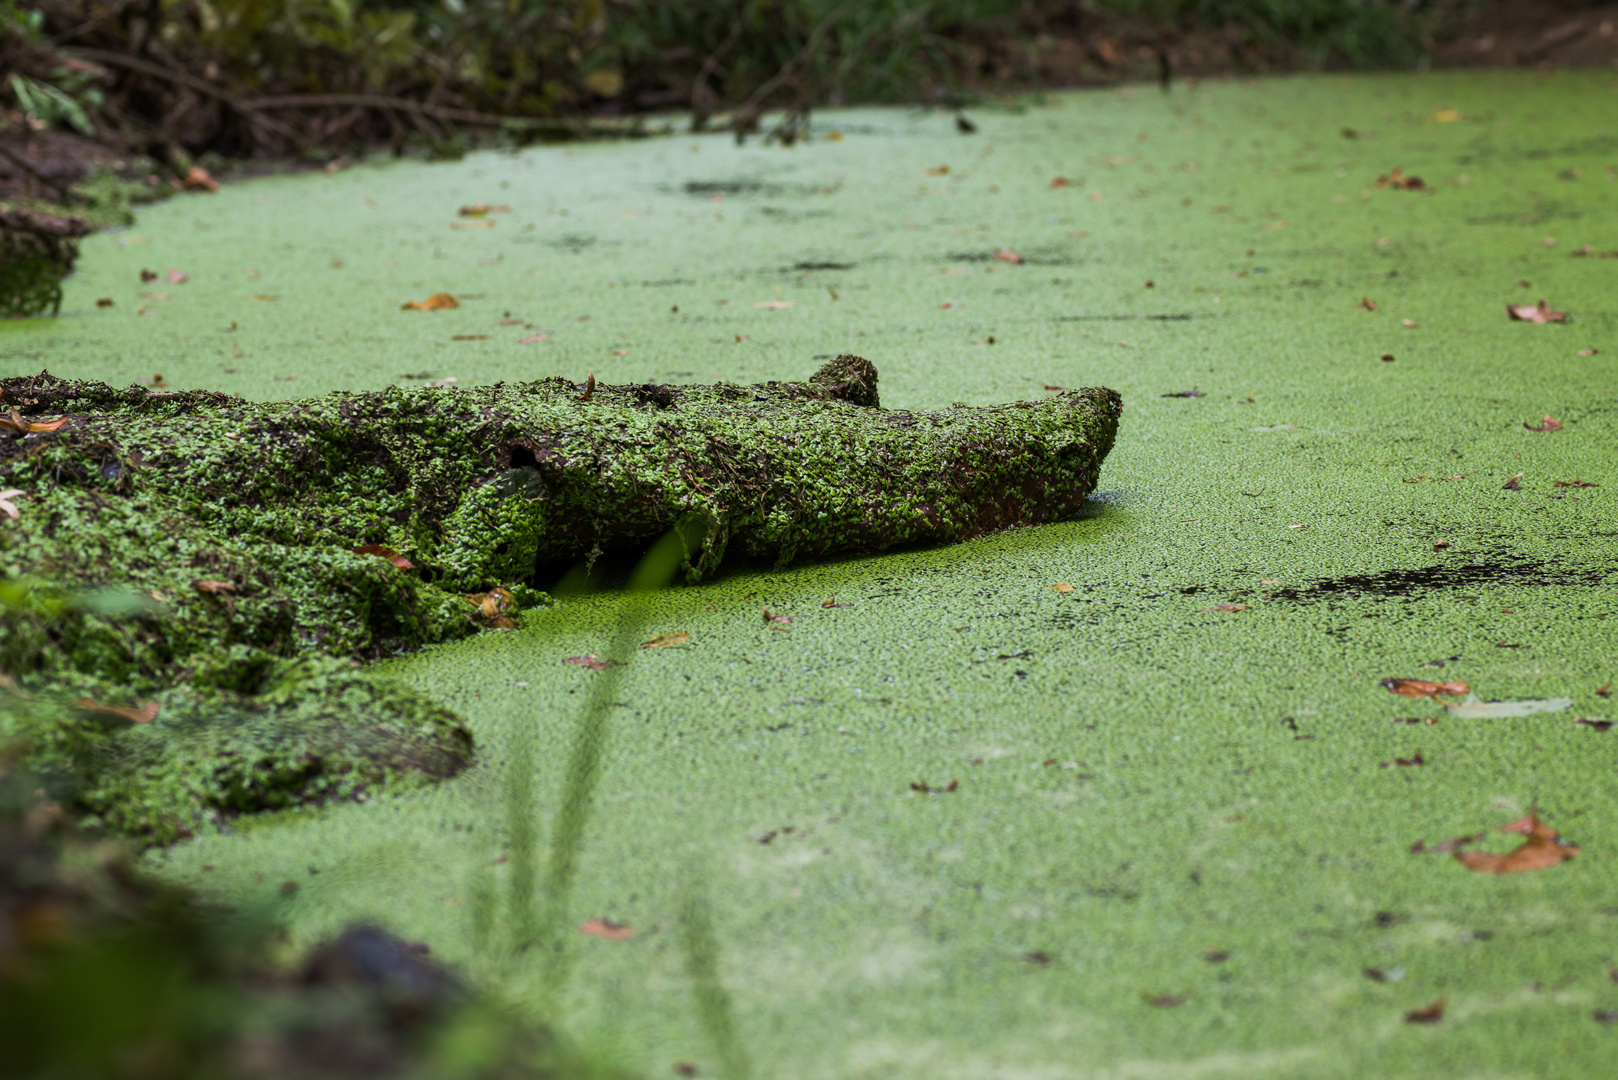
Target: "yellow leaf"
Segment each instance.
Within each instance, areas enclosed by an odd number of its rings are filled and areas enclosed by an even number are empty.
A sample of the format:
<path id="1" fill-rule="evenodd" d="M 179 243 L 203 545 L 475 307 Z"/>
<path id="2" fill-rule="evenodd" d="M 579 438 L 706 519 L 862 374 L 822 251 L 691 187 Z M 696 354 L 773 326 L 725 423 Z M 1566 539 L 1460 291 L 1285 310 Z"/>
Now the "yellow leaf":
<path id="1" fill-rule="evenodd" d="M 651 649 L 688 644 L 691 636 L 685 631 L 676 631 L 670 633 L 660 634 L 639 646 L 644 649 Z"/>
<path id="2" fill-rule="evenodd" d="M 1065 594 L 1075 592 L 1075 587 L 1066 582 L 1059 582 L 1048 586 L 1059 593 Z"/>

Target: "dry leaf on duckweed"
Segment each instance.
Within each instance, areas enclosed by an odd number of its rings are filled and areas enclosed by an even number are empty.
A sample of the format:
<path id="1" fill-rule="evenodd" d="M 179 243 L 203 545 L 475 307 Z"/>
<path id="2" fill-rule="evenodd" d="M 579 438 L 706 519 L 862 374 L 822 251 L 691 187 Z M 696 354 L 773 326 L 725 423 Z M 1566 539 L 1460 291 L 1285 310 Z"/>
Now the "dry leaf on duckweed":
<path id="1" fill-rule="evenodd" d="M 599 659 L 596 654 L 588 654 L 581 657 L 572 657 L 566 658 L 561 662 L 580 665 L 591 671 L 599 671 L 620 666 L 626 666 L 623 662 L 609 659 L 605 660 Z"/>
<path id="2" fill-rule="evenodd" d="M 772 613 L 767 607 L 761 608 L 763 620 L 766 624 L 788 624 L 792 622 L 795 617 L 788 615 Z"/>
<path id="3" fill-rule="evenodd" d="M 1513 701 L 1483 702 L 1470 693 L 1464 701 L 1457 703 L 1444 703 L 1446 711 L 1451 715 L 1472 718 L 1510 718 L 1531 715 L 1543 712 L 1559 711 L 1572 707 L 1572 698 L 1536 699 Z"/>
<path id="4" fill-rule="evenodd" d="M 421 301 L 409 301 L 401 305 L 401 310 L 444 310 L 458 308 L 460 303 L 450 294 L 446 292 L 438 292 Z"/>
<path id="5" fill-rule="evenodd" d="M 79 698 L 74 703 L 76 707 L 87 712 L 124 719 L 136 724 L 144 724 L 152 722 L 160 712 L 160 704 L 154 701 L 146 703 L 138 709 L 104 705 L 87 698 Z"/>
<path id="6" fill-rule="evenodd" d="M 1435 698 L 1441 695 L 1460 695 L 1469 693 L 1470 687 L 1463 681 L 1432 682 L 1423 680 L 1396 678 L 1385 678 L 1380 681 L 1379 685 L 1393 693 L 1409 698 Z"/>
<path id="7" fill-rule="evenodd" d="M 379 544 L 370 544 L 353 548 L 353 553 L 359 555 L 371 555 L 380 557 L 390 562 L 397 568 L 402 570 L 413 569 L 414 565 L 410 560 L 390 547 Z"/>
<path id="8" fill-rule="evenodd" d="M 691 636 L 685 631 L 675 631 L 657 635 L 648 641 L 641 644 L 640 649 L 654 649 L 688 644 Z"/>
<path id="9" fill-rule="evenodd" d="M 1554 322 L 1565 322 L 1568 315 L 1564 312 L 1551 310 L 1546 301 L 1540 300 L 1537 305 L 1527 305 L 1507 304 L 1506 309 L 1511 320 L 1542 324 Z"/>
<path id="10" fill-rule="evenodd" d="M 929 176 L 941 176 L 948 175 L 950 171 L 950 166 L 946 165 L 939 165 L 941 166 L 929 167 L 924 170 L 925 174 Z"/>
<path id="11" fill-rule="evenodd" d="M 1416 176 L 1406 177 L 1400 168 L 1394 168 L 1391 173 L 1379 176 L 1375 183 L 1376 188 L 1391 188 L 1395 190 L 1427 190 L 1427 186 L 1421 178 Z"/>
<path id="12" fill-rule="evenodd" d="M 910 790 L 924 794 L 933 794 L 952 793 L 958 790 L 958 779 L 952 779 L 947 785 L 933 786 L 925 781 L 917 781 L 909 783 Z"/>
<path id="13" fill-rule="evenodd" d="M 1206 393 L 1195 389 L 1175 392 L 1165 393 L 1159 396 L 1166 398 L 1199 398 L 1207 395 Z"/>
<path id="14" fill-rule="evenodd" d="M 236 587 L 231 582 L 211 579 L 205 579 L 194 582 L 194 588 L 198 591 L 207 595 L 218 595 L 236 592 Z"/>
<path id="15" fill-rule="evenodd" d="M 1599 733 L 1604 733 L 1612 728 L 1615 725 L 1613 721 L 1576 717 L 1573 722 L 1577 726 L 1587 726 Z"/>
<path id="16" fill-rule="evenodd" d="M 1378 305 L 1367 296 L 1362 295 L 1362 299 L 1357 306 L 1357 310 L 1362 310 L 1370 312 L 1374 312 L 1378 310 Z"/>
<path id="17" fill-rule="evenodd" d="M 993 258 L 997 261 L 1015 265 L 1024 263 L 1025 260 L 1023 256 L 1011 249 L 1003 249 L 996 252 Z"/>
<path id="18" fill-rule="evenodd" d="M 205 191 L 216 194 L 219 190 L 219 183 L 212 178 L 208 171 L 198 166 L 193 166 L 187 172 L 184 178 L 177 178 L 170 182 L 176 189 Z"/>
<path id="19" fill-rule="evenodd" d="M 1059 593 L 1064 594 L 1075 592 L 1075 587 L 1067 582 L 1057 582 L 1048 587 Z"/>
<path id="20" fill-rule="evenodd" d="M 498 224 L 494 219 L 483 219 L 464 222 L 457 222 L 451 223 L 451 228 L 455 230 L 468 230 L 494 228 Z"/>
<path id="21" fill-rule="evenodd" d="M 1554 486 L 1558 488 L 1568 488 L 1581 489 L 1598 487 L 1598 484 L 1581 480 L 1563 481 L 1554 481 Z"/>
<path id="22" fill-rule="evenodd" d="M 1054 188 L 1073 187 L 1080 187 L 1084 186 L 1085 180 L 1082 178 L 1070 178 L 1059 176 L 1053 179 L 1050 183 L 1050 187 Z"/>
<path id="23" fill-rule="evenodd" d="M 1526 422 L 1522 425 L 1526 430 L 1536 432 L 1554 432 L 1562 429 L 1563 424 L 1551 415 L 1546 414 L 1539 425 L 1531 425 Z"/>
<path id="24" fill-rule="evenodd" d="M 1201 609 L 1205 612 L 1239 612 L 1249 610 L 1249 606 L 1240 604 L 1228 603 L 1221 603 L 1212 607 L 1205 609 Z"/>
<path id="25" fill-rule="evenodd" d="M 513 210 L 510 204 L 491 205 L 479 202 L 474 204 L 464 205 L 459 208 L 459 215 L 463 217 L 480 218 L 492 213 L 509 213 Z"/>
<path id="26" fill-rule="evenodd" d="M 1595 690 L 1596 695 L 1604 699 L 1608 699 L 1612 696 L 1613 690 L 1613 682 L 1609 681 L 1601 687 Z"/>
<path id="27" fill-rule="evenodd" d="M 1439 1022 L 1443 1017 L 1447 1007 L 1447 998 L 1440 997 L 1428 1005 L 1405 1013 L 1404 1022 L 1408 1024 L 1431 1024 Z"/>
<path id="28" fill-rule="evenodd" d="M 1140 995 L 1146 1003 L 1154 1007 L 1163 1008 L 1173 1008 L 1182 1005 L 1188 1001 L 1190 996 L 1189 992 L 1174 994 L 1152 994 L 1143 990 Z"/>
<path id="29" fill-rule="evenodd" d="M 1502 490 L 1516 491 L 1521 489 L 1520 481 L 1525 474 L 1520 472 L 1507 479 L 1509 480 L 1502 486 Z"/>
<path id="30" fill-rule="evenodd" d="M 54 432 L 67 423 L 72 417 L 68 415 L 49 421 L 36 422 L 25 419 L 14 408 L 7 417 L 0 417 L 0 431 L 7 431 L 18 434 Z"/>
<path id="31" fill-rule="evenodd" d="M 626 924 L 621 924 L 605 917 L 586 921 L 578 926 L 578 932 L 583 935 L 614 941 L 625 940 L 634 936 L 634 929 Z"/>
<path id="32" fill-rule="evenodd" d="M 1500 827 L 1499 832 L 1525 835 L 1526 839 L 1519 847 L 1504 855 L 1490 853 L 1457 851 L 1453 853 L 1454 858 L 1473 871 L 1498 875 L 1534 871 L 1549 868 L 1578 855 L 1580 850 L 1577 846 L 1564 842 L 1555 830 L 1538 818 L 1536 811 L 1531 810 L 1530 814 L 1519 820 Z"/>
<path id="33" fill-rule="evenodd" d="M 498 587 L 483 593 L 465 595 L 464 599 L 476 607 L 475 615 L 482 620 L 486 627 L 492 629 L 517 629 L 517 624 L 513 616 L 519 609 L 514 596 L 506 589 Z"/>
<path id="34" fill-rule="evenodd" d="M 789 308 L 793 307 L 795 302 L 782 300 L 771 300 L 769 301 L 758 302 L 754 304 L 754 308 L 777 310 Z"/>

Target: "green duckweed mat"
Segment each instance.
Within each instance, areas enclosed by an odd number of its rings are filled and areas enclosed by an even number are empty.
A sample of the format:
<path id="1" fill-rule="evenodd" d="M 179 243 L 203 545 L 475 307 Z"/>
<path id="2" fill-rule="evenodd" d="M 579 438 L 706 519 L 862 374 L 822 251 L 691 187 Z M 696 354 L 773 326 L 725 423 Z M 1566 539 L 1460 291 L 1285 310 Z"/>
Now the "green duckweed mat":
<path id="1" fill-rule="evenodd" d="M 617 591 L 578 592 L 521 625 L 393 663 L 397 676 L 468 718 L 480 763 L 451 782 L 358 805 L 255 819 L 148 856 L 163 873 L 228 902 L 279 904 L 300 942 L 375 917 L 649 1077 L 728 1074 L 810 1078 L 1601 1077 L 1618 1057 L 1618 745 L 1614 630 L 1618 258 L 1615 77 L 1511 72 L 1486 76 L 1324 77 L 1061 95 L 973 113 L 978 134 L 960 136 L 949 114 L 877 110 L 822 114 L 813 143 L 786 150 L 705 137 L 476 155 L 456 164 L 393 163 L 240 184 L 146 210 L 134 230 L 90 237 L 58 318 L 0 329 L 5 370 L 284 397 L 421 380 L 751 381 L 799 378 L 822 357 L 853 351 L 879 365 L 884 406 L 917 409 L 1045 396 L 1045 386 L 1105 385 L 1123 393 L 1124 421 L 1085 518 L 950 547 L 775 571 L 738 565 L 708 583 L 658 593 L 637 639 L 685 630 L 689 644 L 636 652 L 620 673 L 563 662 L 607 650 L 623 602 Z M 548 829 L 590 681 L 620 674 L 568 920 L 632 926 L 631 938 L 572 937 L 572 982 L 548 1005 L 539 959 L 488 944 L 508 884 L 507 765 L 532 758 L 537 825 Z M 1517 838 L 1492 831 L 1534 808 L 1581 852 L 1556 867 L 1498 878 L 1411 848 L 1484 832 L 1475 849 L 1508 852 Z M 720 1053 L 704 1033 L 680 928 L 690 878 L 707 899 L 737 1045 Z M 1509 718 L 1464 717 L 1381 688 L 1384 677 L 1466 681 L 1482 700 L 1572 699 L 1569 708 Z M 1565 323 L 1510 321 L 1505 306 L 1544 299 Z M 453 311 L 400 311 L 440 290 L 461 299 Z M 1443 999 L 1436 1023 L 1405 1019 Z M 511 211 L 459 217 L 478 201 Z"/>

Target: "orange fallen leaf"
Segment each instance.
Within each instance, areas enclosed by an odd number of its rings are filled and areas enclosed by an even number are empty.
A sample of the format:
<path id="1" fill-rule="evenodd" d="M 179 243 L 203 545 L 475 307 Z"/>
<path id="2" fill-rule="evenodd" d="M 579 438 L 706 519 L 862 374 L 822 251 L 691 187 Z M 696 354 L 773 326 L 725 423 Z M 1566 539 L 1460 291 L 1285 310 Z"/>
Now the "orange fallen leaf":
<path id="1" fill-rule="evenodd" d="M 0 417 L 0 430 L 7 431 L 17 434 L 55 432 L 71 419 L 70 415 L 60 417 L 54 420 L 38 422 L 28 420 L 13 409 L 8 417 Z"/>
<path id="2" fill-rule="evenodd" d="M 1539 819 L 1536 811 L 1531 810 L 1528 816 L 1500 827 L 1499 832 L 1524 834 L 1527 838 L 1519 847 L 1504 855 L 1482 852 L 1455 851 L 1453 856 L 1470 870 L 1499 875 L 1545 869 L 1579 855 L 1579 847 L 1562 841 L 1558 833 Z"/>
<path id="3" fill-rule="evenodd" d="M 1566 312 L 1552 311 L 1544 300 L 1540 300 L 1537 306 L 1508 304 L 1506 308 L 1511 321 L 1525 321 L 1540 324 L 1555 322 L 1565 322 L 1567 318 Z"/>
<path id="4" fill-rule="evenodd" d="M 1011 264 L 1021 264 L 1025 262 L 1024 257 L 1010 249 L 1003 249 L 996 252 L 993 257 L 995 260 Z"/>
<path id="5" fill-rule="evenodd" d="M 687 644 L 690 640 L 690 633 L 683 631 L 677 631 L 654 636 L 651 640 L 643 643 L 639 648 L 646 649 L 654 649 Z"/>
<path id="6" fill-rule="evenodd" d="M 1050 187 L 1054 188 L 1073 187 L 1082 187 L 1085 182 L 1083 178 L 1070 178 L 1059 176 L 1051 180 Z"/>
<path id="7" fill-rule="evenodd" d="M 450 294 L 446 292 L 440 292 L 434 294 L 422 301 L 410 301 L 401 305 L 401 310 L 441 310 L 459 308 L 459 302 Z"/>
<path id="8" fill-rule="evenodd" d="M 194 586 L 199 592 L 209 595 L 219 595 L 236 592 L 236 588 L 231 582 L 218 580 L 205 579 L 194 582 Z"/>
<path id="9" fill-rule="evenodd" d="M 1539 425 L 1530 425 L 1525 422 L 1522 426 L 1527 430 L 1537 432 L 1550 432 L 1561 430 L 1563 426 L 1561 422 L 1547 413 Z"/>
<path id="10" fill-rule="evenodd" d="M 610 919 L 601 918 L 586 921 L 578 926 L 578 932 L 583 935 L 614 941 L 626 940 L 634 936 L 633 928 L 625 924 L 619 924 Z"/>
<path id="11" fill-rule="evenodd" d="M 104 705 L 87 698 L 81 698 L 74 701 L 75 706 L 87 712 L 117 717 L 138 724 L 151 723 L 160 712 L 160 704 L 154 701 L 148 702 L 138 709 Z"/>
<path id="12" fill-rule="evenodd" d="M 1470 688 L 1465 682 L 1457 680 L 1439 683 L 1420 680 L 1395 678 L 1384 678 L 1379 685 L 1393 693 L 1410 698 L 1435 698 L 1439 695 L 1464 695 L 1470 692 Z"/>
<path id="13" fill-rule="evenodd" d="M 1378 305 L 1367 296 L 1362 295 L 1362 299 L 1357 306 L 1357 310 L 1362 310 L 1370 312 L 1374 312 L 1378 310 Z"/>
<path id="14" fill-rule="evenodd" d="M 178 189 L 189 190 L 201 190 L 216 194 L 219 190 L 219 185 L 206 170 L 198 166 L 192 166 L 183 178 L 178 178 L 173 181 L 173 186 Z"/>
<path id="15" fill-rule="evenodd" d="M 1431 1024 L 1439 1022 L 1443 1017 L 1447 1007 L 1447 998 L 1440 997 L 1425 1007 L 1404 1013 L 1404 1022 L 1408 1024 Z"/>
<path id="16" fill-rule="evenodd" d="M 377 543 L 352 548 L 354 554 L 379 556 L 389 561 L 397 568 L 402 570 L 414 569 L 414 564 L 405 557 L 389 547 Z"/>
<path id="17" fill-rule="evenodd" d="M 482 593 L 465 595 L 464 599 L 476 606 L 480 617 L 492 628 L 503 629 L 516 629 L 516 623 L 510 615 L 519 609 L 514 595 L 504 588 L 497 587 Z"/>

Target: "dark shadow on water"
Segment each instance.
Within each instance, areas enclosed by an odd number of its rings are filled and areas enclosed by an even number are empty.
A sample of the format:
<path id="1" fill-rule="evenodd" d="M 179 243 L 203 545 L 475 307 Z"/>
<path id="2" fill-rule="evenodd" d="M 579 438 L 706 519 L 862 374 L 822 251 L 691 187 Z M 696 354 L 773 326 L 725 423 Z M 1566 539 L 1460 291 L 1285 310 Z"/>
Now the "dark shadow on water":
<path id="1" fill-rule="evenodd" d="M 1418 600 L 1430 594 L 1456 589 L 1486 587 L 1536 587 L 1559 586 L 1594 587 L 1607 584 L 1613 575 L 1613 568 L 1576 567 L 1525 559 L 1501 559 L 1437 565 L 1411 570 L 1390 570 L 1325 579 L 1304 587 L 1278 589 L 1267 595 L 1273 600 L 1307 603 L 1341 599 L 1376 598 Z"/>

